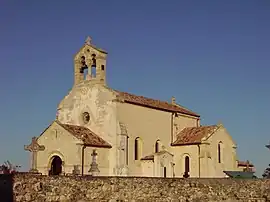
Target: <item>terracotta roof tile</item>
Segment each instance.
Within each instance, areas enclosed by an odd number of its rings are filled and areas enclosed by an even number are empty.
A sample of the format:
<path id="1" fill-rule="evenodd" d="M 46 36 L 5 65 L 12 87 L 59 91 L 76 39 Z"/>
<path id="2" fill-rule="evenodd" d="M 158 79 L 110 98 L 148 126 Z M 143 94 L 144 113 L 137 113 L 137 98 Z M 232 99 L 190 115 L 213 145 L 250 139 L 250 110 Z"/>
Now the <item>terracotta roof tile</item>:
<path id="1" fill-rule="evenodd" d="M 174 155 L 165 150 L 161 150 L 163 151 L 155 152 L 154 154 L 148 155 L 140 159 L 143 160 L 154 160 L 154 155 L 160 155 L 166 153 L 170 153 L 168 154 Z"/>
<path id="2" fill-rule="evenodd" d="M 201 139 L 206 136 L 213 133 L 218 127 L 217 125 L 211 125 L 213 126 L 208 126 L 192 127 L 188 127 L 183 129 L 177 136 L 177 137 L 176 141 L 172 143 L 172 146 L 183 145 L 188 144 L 192 144 L 201 143 Z"/>
<path id="3" fill-rule="evenodd" d="M 82 140 L 85 145 L 88 146 L 98 147 L 111 148 L 111 145 L 97 135 L 89 129 L 85 127 L 81 126 L 67 124 L 63 124 L 58 121 L 56 122 L 66 130 L 72 134 L 72 135 L 78 139 Z"/>
<path id="4" fill-rule="evenodd" d="M 255 166 L 251 163 L 247 161 L 238 161 L 238 166 L 245 167 L 247 167 L 249 164 L 249 167 L 253 167 Z"/>
<path id="5" fill-rule="evenodd" d="M 153 154 L 151 155 L 146 156 L 142 158 L 140 159 L 142 160 L 154 160 L 154 155 Z"/>
<path id="6" fill-rule="evenodd" d="M 126 92 L 122 92 L 115 90 L 114 91 L 118 93 L 125 102 L 146 107 L 154 108 L 156 109 L 168 111 L 172 112 L 176 112 L 193 116 L 198 117 L 200 117 L 201 116 L 195 113 L 185 108 L 178 105 L 174 105 L 167 102 L 153 99 L 142 96 L 140 96 L 132 94 Z"/>

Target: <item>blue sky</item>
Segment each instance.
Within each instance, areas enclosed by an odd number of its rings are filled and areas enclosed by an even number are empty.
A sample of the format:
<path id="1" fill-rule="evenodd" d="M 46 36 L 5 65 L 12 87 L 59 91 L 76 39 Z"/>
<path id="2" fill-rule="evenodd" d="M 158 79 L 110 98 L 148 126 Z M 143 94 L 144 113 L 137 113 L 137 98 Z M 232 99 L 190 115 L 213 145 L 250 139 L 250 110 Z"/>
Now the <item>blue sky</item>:
<path id="1" fill-rule="evenodd" d="M 190 1 L 170 0 L 166 4 L 162 1 L 126 1 L 122 0 L 114 1 L 15 1 L 1 0 L 0 5 L 0 97 L 0 163 L 8 159 L 14 163 L 23 165 L 25 169 L 29 166 L 29 154 L 23 150 L 23 145 L 28 144 L 33 136 L 39 135 L 55 117 L 57 105 L 73 85 L 73 56 L 83 44 L 87 34 L 92 37 L 93 43 L 108 51 L 107 78 L 109 86 L 117 89 L 168 101 L 174 95 L 179 103 L 201 114 L 203 124 L 214 124 L 221 121 L 237 143 L 239 159 L 244 160 L 248 159 L 256 165 L 259 176 L 270 161 L 270 153 L 264 145 L 270 141 L 269 125 L 270 101 L 270 55 L 270 0 L 254 1 L 239 0 L 217 1 Z"/>

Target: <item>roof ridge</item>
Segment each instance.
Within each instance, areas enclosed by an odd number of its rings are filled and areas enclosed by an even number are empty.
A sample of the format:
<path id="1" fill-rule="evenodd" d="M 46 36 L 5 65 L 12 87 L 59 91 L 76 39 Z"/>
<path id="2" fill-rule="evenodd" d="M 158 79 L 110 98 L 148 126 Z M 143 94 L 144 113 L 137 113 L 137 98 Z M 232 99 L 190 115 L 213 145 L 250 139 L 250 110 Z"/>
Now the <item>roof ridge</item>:
<path id="1" fill-rule="evenodd" d="M 132 104 L 142 105 L 142 106 L 155 108 L 156 109 L 168 111 L 172 112 L 176 112 L 189 115 L 191 116 L 200 117 L 200 115 L 178 104 L 176 105 L 164 100 L 161 100 L 156 98 L 152 98 L 141 95 L 137 95 L 133 93 L 125 92 L 110 88 L 114 91 L 114 92 L 119 94 L 119 95 L 123 97 L 123 100 Z"/>
<path id="2" fill-rule="evenodd" d="M 212 124 L 214 125 L 205 125 L 195 126 L 191 126 L 183 128 L 183 130 L 186 129 L 197 128 L 210 127 L 214 127 L 219 125 L 216 124 Z M 180 130 L 180 132 L 181 132 L 181 131 Z"/>
<path id="3" fill-rule="evenodd" d="M 217 125 L 205 125 L 207 126 L 190 127 L 186 127 L 177 134 L 177 138 L 176 139 L 172 144 L 172 146 L 182 145 L 195 144 L 199 144 L 201 143 L 203 138 L 205 137 L 209 137 L 216 132 L 219 128 Z"/>
<path id="4" fill-rule="evenodd" d="M 191 110 L 188 108 L 176 102 L 175 105 L 183 108 L 196 114 L 196 112 L 195 112 L 192 110 Z"/>
<path id="5" fill-rule="evenodd" d="M 155 100 L 158 101 L 165 102 L 172 105 L 170 102 L 163 100 L 162 100 L 155 98 L 151 98 L 143 95 L 139 95 L 131 92 L 126 92 L 114 89 L 111 90 L 118 92 L 116 93 L 125 93 L 139 97 L 143 97 L 149 99 Z"/>
<path id="6" fill-rule="evenodd" d="M 67 125 L 65 126 L 70 126 L 74 127 L 72 126 L 79 127 L 86 129 L 90 131 L 96 135 L 98 135 L 93 132 L 95 131 L 93 131 L 89 128 L 84 126 L 72 124 L 63 123 L 58 120 L 55 121 L 59 121 L 57 122 L 61 125 L 65 125 L 63 126 Z"/>
<path id="7" fill-rule="evenodd" d="M 166 103 L 170 105 L 175 106 L 175 105 L 165 100 L 157 99 L 159 98 L 154 98 L 142 95 L 138 95 L 134 93 L 126 92 L 113 89 L 112 90 L 117 92 L 118 93 L 125 93 L 138 97 L 140 97 L 156 101 Z M 178 107 L 181 107 L 186 108 L 178 104 L 176 104 L 180 106 Z M 192 110 L 186 109 L 187 110 L 191 111 Z"/>

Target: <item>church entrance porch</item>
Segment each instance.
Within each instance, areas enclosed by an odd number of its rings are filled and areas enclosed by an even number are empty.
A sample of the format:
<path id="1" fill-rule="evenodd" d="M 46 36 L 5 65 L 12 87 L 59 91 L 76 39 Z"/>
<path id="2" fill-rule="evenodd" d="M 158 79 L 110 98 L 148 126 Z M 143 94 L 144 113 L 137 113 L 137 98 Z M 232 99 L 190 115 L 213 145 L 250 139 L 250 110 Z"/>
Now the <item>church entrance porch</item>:
<path id="1" fill-rule="evenodd" d="M 58 156 L 53 156 L 51 162 L 50 168 L 49 175 L 60 175 L 62 172 L 62 165 L 63 163 L 60 157 Z"/>

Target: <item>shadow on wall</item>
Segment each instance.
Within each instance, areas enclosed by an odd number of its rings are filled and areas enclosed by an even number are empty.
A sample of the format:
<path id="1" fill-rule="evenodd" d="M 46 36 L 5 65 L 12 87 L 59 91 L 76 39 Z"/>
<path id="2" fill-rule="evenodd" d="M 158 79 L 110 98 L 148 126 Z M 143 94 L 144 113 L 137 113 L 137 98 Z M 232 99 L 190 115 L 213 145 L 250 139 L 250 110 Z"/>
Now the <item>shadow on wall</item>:
<path id="1" fill-rule="evenodd" d="M 0 174 L 0 201 L 3 202 L 14 202 L 13 195 L 13 175 L 11 174 Z"/>

